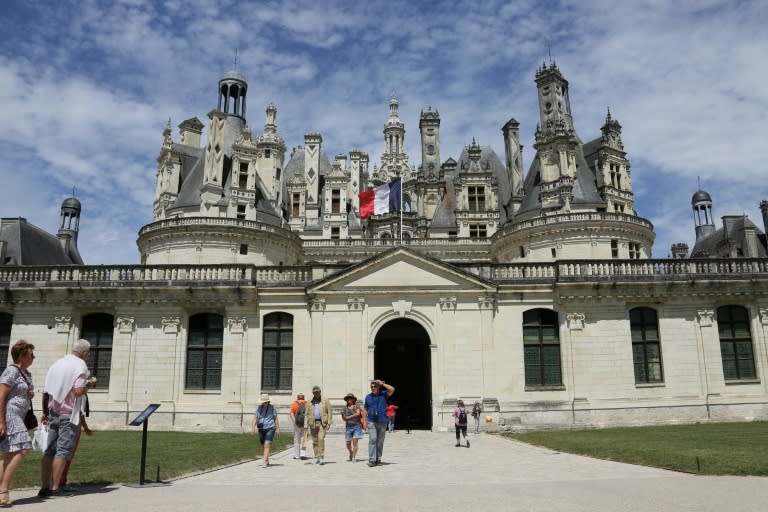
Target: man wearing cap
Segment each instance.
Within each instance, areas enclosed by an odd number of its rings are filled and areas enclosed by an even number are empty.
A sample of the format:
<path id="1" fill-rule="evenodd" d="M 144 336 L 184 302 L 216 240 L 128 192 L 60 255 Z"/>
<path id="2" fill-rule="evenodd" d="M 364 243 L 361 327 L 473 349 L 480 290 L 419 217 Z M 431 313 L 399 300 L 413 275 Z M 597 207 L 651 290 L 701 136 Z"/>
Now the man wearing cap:
<path id="1" fill-rule="evenodd" d="M 380 464 L 388 421 L 386 414 L 386 408 L 388 400 L 395 392 L 395 388 L 381 380 L 372 380 L 370 386 L 371 392 L 366 396 L 364 406 L 366 411 L 369 437 L 369 460 L 368 465 L 372 467 Z"/>
<path id="2" fill-rule="evenodd" d="M 290 413 L 294 426 L 294 448 L 295 452 L 294 459 L 302 459 L 305 455 L 306 451 L 306 441 L 305 436 L 307 431 L 305 427 L 306 420 L 305 419 L 308 412 L 308 408 L 303 393 L 298 393 L 295 400 L 290 407 Z"/>
<path id="3" fill-rule="evenodd" d="M 312 389 L 313 396 L 305 418 L 305 427 L 308 428 L 312 438 L 314 455 L 316 456 L 315 464 L 324 465 L 325 463 L 324 457 L 325 439 L 326 432 L 330 429 L 332 421 L 331 407 L 329 400 L 322 398 L 320 386 L 314 386 Z"/>

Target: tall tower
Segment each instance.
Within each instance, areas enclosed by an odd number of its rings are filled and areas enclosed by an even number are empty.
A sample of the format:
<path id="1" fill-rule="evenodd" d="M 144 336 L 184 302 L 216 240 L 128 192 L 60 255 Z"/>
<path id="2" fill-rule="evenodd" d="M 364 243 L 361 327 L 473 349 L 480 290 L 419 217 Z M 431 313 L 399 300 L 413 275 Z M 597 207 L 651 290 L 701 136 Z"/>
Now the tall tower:
<path id="1" fill-rule="evenodd" d="M 621 126 L 617 120 L 613 119 L 610 110 L 608 110 L 605 122 L 601 129 L 602 135 L 598 151 L 595 172 L 598 190 L 601 196 L 607 204 L 607 211 L 634 214 L 634 196 L 633 196 L 629 162 L 626 158 L 626 154 L 621 137 Z"/>
<path id="2" fill-rule="evenodd" d="M 573 186 L 576 174 L 576 149 L 578 144 L 573 127 L 568 92 L 568 83 L 553 62 L 549 67 L 545 65 L 537 71 L 535 80 L 538 87 L 540 118 L 540 124 L 535 133 L 535 144 L 540 162 L 541 184 L 539 190 L 542 209 L 569 211 L 573 193 Z"/>
<path id="3" fill-rule="evenodd" d="M 692 197 L 691 202 L 694 214 L 696 238 L 697 242 L 715 232 L 715 226 L 712 214 L 712 198 L 706 191 L 699 189 Z"/>
<path id="4" fill-rule="evenodd" d="M 440 140 L 439 136 L 440 124 L 440 116 L 438 110 L 432 111 L 431 107 L 426 111 L 421 110 L 419 126 L 421 138 L 422 154 L 422 171 L 425 177 L 436 176 L 439 174 L 441 160 L 440 159 Z"/>
<path id="5" fill-rule="evenodd" d="M 305 211 L 307 225 L 313 225 L 317 224 L 319 220 L 320 198 L 320 168 L 321 148 L 323 139 L 320 133 L 307 133 L 304 137 L 304 180 L 307 187 L 307 191 Z"/>
<path id="6" fill-rule="evenodd" d="M 502 128 L 503 138 L 504 136 L 506 164 L 511 186 L 510 214 L 516 213 L 520 206 L 523 200 L 523 162 L 522 153 L 523 147 L 520 143 L 519 136 L 519 123 L 512 117 Z"/>
<path id="7" fill-rule="evenodd" d="M 385 148 L 381 158 L 381 165 L 378 172 L 378 180 L 381 182 L 387 182 L 398 176 L 402 176 L 405 183 L 410 177 L 408 162 L 408 158 L 404 148 L 405 129 L 404 124 L 399 117 L 398 109 L 399 105 L 395 94 L 393 91 L 389 105 L 389 118 L 385 124 L 383 132 L 384 136 Z"/>
<path id="8" fill-rule="evenodd" d="M 218 108 L 209 113 L 208 136 L 204 158 L 204 177 L 201 192 L 202 203 L 201 207 L 204 212 L 221 199 L 227 170 L 231 164 L 232 147 L 236 139 L 241 136 L 245 123 L 245 114 L 247 85 L 244 76 L 234 70 L 227 73 L 219 80 L 218 91 L 219 95 Z"/>
<path id="9" fill-rule="evenodd" d="M 284 198 L 279 197 L 282 189 L 282 169 L 286 147 L 283 138 L 278 135 L 276 123 L 277 107 L 271 103 L 266 107 L 266 116 L 263 134 L 256 138 L 256 145 L 257 151 L 256 166 L 258 170 L 258 174 L 265 187 L 270 199 L 275 207 L 279 207 Z"/>

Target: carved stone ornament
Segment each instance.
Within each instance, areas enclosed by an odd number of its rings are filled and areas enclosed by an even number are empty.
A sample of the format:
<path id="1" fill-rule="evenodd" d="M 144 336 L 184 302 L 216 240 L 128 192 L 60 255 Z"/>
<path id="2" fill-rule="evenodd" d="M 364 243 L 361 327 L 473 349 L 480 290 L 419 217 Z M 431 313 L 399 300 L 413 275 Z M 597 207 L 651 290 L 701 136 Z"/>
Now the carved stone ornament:
<path id="1" fill-rule="evenodd" d="M 714 310 L 699 310 L 697 312 L 699 324 L 702 327 L 709 327 L 713 326 L 714 318 Z"/>
<path id="2" fill-rule="evenodd" d="M 439 303 L 441 310 L 446 311 L 455 311 L 457 308 L 457 297 L 440 297 Z"/>
<path id="3" fill-rule="evenodd" d="M 584 313 L 567 313 L 566 318 L 569 330 L 583 330 L 585 325 L 585 318 L 586 318 Z"/>
<path id="4" fill-rule="evenodd" d="M 404 317 L 407 313 L 411 311 L 412 307 L 412 302 L 403 300 L 393 302 L 392 304 L 394 312 L 400 317 Z"/>
<path id="5" fill-rule="evenodd" d="M 55 327 L 57 333 L 68 333 L 70 330 L 72 317 L 69 315 L 63 315 L 61 316 L 57 316 L 53 319 L 55 319 Z"/>
<path id="6" fill-rule="evenodd" d="M 491 296 L 482 296 L 478 298 L 478 304 L 480 309 L 494 309 L 495 305 L 495 298 Z"/>
<path id="7" fill-rule="evenodd" d="M 174 334 L 178 333 L 180 322 L 179 316 L 171 316 L 169 317 L 163 317 L 162 320 L 163 332 L 167 334 Z"/>
<path id="8" fill-rule="evenodd" d="M 762 325 L 767 325 L 768 327 L 768 308 L 760 308 L 759 313 Z"/>
<path id="9" fill-rule="evenodd" d="M 365 299 L 362 297 L 351 297 L 347 299 L 348 310 L 353 311 L 363 311 L 365 304 Z"/>
<path id="10" fill-rule="evenodd" d="M 134 327 L 135 323 L 135 317 L 118 317 L 117 320 L 118 333 L 129 333 L 133 332 Z"/>
<path id="11" fill-rule="evenodd" d="M 310 307 L 312 312 L 321 312 L 325 311 L 326 307 L 326 298 L 310 298 Z"/>
<path id="12" fill-rule="evenodd" d="M 229 317 L 227 320 L 230 332 L 234 334 L 240 334 L 244 333 L 247 323 L 247 319 L 244 317 Z"/>

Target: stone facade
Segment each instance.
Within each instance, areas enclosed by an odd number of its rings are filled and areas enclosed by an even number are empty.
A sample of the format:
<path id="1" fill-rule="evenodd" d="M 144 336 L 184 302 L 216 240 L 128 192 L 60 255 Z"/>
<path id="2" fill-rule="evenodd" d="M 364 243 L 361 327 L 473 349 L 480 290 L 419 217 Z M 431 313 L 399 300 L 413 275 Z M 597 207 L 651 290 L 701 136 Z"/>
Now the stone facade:
<path id="1" fill-rule="evenodd" d="M 380 163 L 369 170 L 369 156 L 356 148 L 329 161 L 320 134 L 305 133 L 302 145 L 289 152 L 277 130 L 277 107 L 268 105 L 264 133 L 254 137 L 245 121 L 247 82 L 235 71 L 219 80 L 219 107 L 210 112 L 207 139 L 201 137 L 203 124 L 194 117 L 181 123 L 178 144 L 166 127 L 158 162 L 153 221 L 138 233 L 141 265 L 91 266 L 66 262 L 44 266 L 0 265 L 0 347 L 23 337 L 37 345 L 33 376 L 39 387 L 49 366 L 83 336 L 94 344 L 90 366 L 100 383 L 90 394 L 94 426 L 121 429 L 150 402 L 162 405 L 149 422 L 155 429 L 237 431 L 248 428 L 259 393 L 269 392 L 284 416 L 295 394 L 319 384 L 337 408 L 348 391 L 363 396 L 370 378 L 382 378 L 395 386 L 401 426 L 450 430 L 456 400 L 483 403 L 483 429 L 567 428 L 724 420 L 768 419 L 768 258 L 686 259 L 687 251 L 676 251 L 676 259 L 649 259 L 654 236 L 652 223 L 635 213 L 630 168 L 621 138 L 621 127 L 609 112 L 601 136 L 583 145 L 574 130 L 567 82 L 553 63 L 538 70 L 536 79 L 541 116 L 532 163 L 524 174 L 518 124 L 513 118 L 503 126 L 504 164 L 490 147 L 471 141 L 457 157 L 441 161 L 440 114 L 429 107 L 420 115 L 421 166 L 412 166 L 404 149 L 405 129 L 394 93 L 384 128 L 385 146 Z M 397 177 L 402 179 L 404 211 L 360 219 L 358 193 Z"/>

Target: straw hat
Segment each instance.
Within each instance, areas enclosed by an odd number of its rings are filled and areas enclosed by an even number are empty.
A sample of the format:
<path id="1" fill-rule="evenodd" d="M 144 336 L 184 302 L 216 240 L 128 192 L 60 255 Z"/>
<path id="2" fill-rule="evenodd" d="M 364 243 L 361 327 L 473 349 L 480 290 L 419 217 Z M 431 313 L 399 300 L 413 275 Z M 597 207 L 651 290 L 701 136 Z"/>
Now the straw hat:
<path id="1" fill-rule="evenodd" d="M 270 402 L 271 400 L 270 396 L 266 393 L 262 393 L 260 396 L 259 400 L 259 404 L 261 405 L 267 402 Z"/>
<path id="2" fill-rule="evenodd" d="M 343 398 L 346 402 L 346 400 L 351 398 L 352 399 L 356 402 L 357 400 L 356 396 L 353 393 L 349 392 L 351 393 L 347 393 Z"/>

